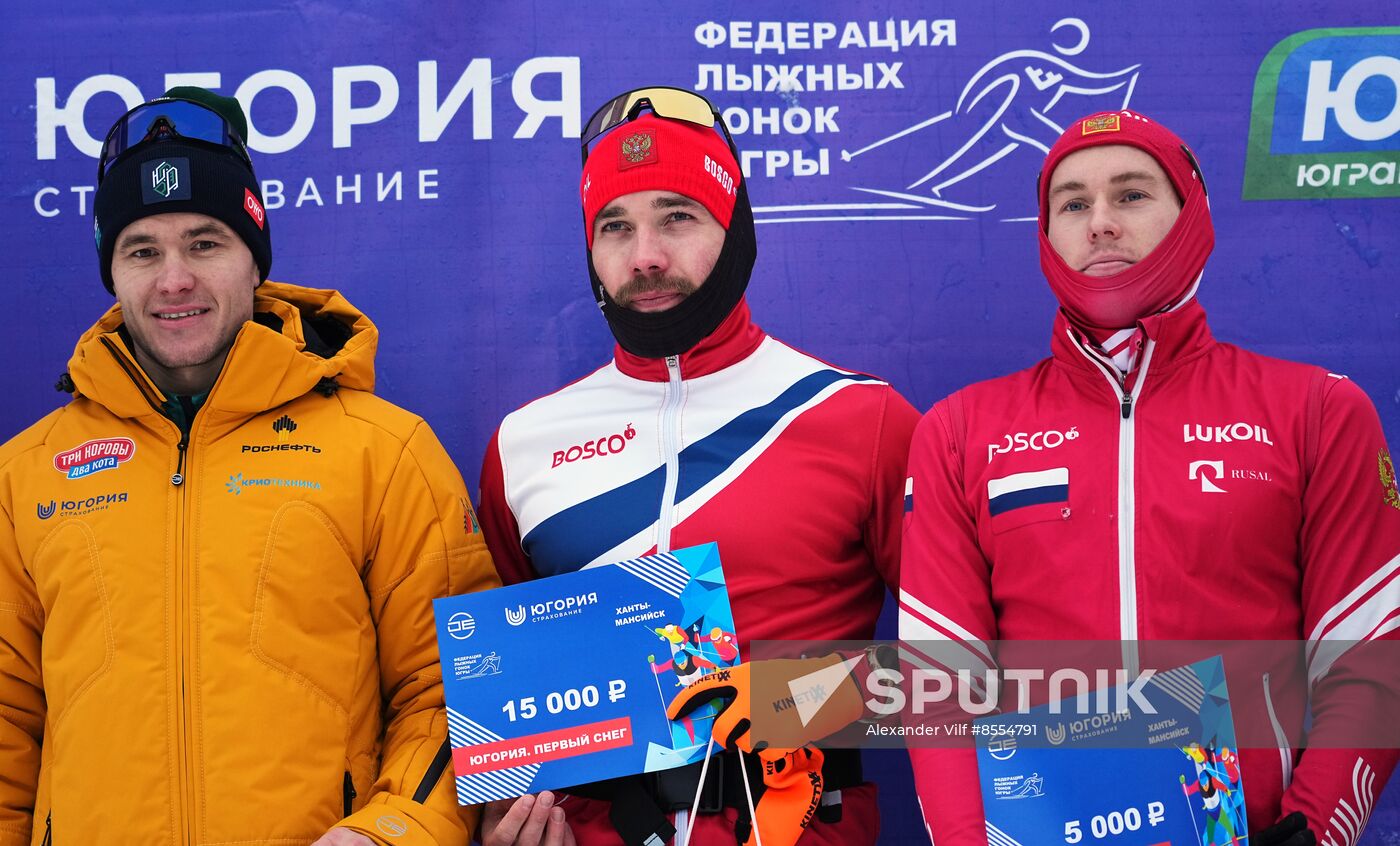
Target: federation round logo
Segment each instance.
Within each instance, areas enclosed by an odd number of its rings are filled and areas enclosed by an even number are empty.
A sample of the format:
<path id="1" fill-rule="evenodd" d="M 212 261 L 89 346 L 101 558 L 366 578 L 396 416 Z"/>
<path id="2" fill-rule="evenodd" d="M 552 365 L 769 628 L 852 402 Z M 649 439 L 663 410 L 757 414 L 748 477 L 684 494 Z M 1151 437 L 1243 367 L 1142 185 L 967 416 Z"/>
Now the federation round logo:
<path id="1" fill-rule="evenodd" d="M 447 623 L 447 630 L 450 636 L 458 640 L 468 639 L 475 632 L 475 620 L 468 612 L 458 612 L 450 617 Z"/>
<path id="2" fill-rule="evenodd" d="M 408 827 L 404 820 L 396 816 L 386 814 L 381 816 L 377 819 L 375 824 L 377 829 L 383 834 L 388 837 L 397 838 L 407 833 Z"/>
<path id="3" fill-rule="evenodd" d="M 1005 737 L 991 740 L 988 742 L 987 749 L 993 759 L 999 761 L 1006 761 L 1013 757 L 1017 750 L 1017 744 L 1014 737 Z"/>

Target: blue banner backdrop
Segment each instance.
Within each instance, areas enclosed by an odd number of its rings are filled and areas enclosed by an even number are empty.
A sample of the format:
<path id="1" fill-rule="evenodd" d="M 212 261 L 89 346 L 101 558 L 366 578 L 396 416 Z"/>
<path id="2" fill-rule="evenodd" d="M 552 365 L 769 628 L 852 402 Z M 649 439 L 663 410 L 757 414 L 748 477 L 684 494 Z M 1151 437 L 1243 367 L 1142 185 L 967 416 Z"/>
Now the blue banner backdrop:
<path id="1" fill-rule="evenodd" d="M 99 138 L 118 114 L 175 83 L 194 83 L 239 96 L 250 109 L 250 139 L 274 234 L 273 279 L 341 290 L 380 326 L 379 392 L 428 418 L 473 486 L 487 439 L 504 413 L 591 370 L 606 359 L 612 340 L 587 291 L 579 202 L 577 136 L 581 119 L 609 95 L 646 83 L 698 88 L 723 108 L 745 157 L 761 244 L 749 301 L 761 326 L 828 360 L 886 377 L 922 409 L 963 384 L 1023 368 L 1046 354 L 1054 303 L 1039 272 L 1033 225 L 1035 172 L 1058 127 L 1089 111 L 1131 105 L 1177 130 L 1195 147 L 1207 178 L 1219 239 L 1199 293 L 1219 337 L 1267 354 L 1317 363 L 1350 376 L 1375 399 L 1392 444 L 1400 438 L 1400 305 L 1395 280 L 1400 112 L 1400 45 L 1391 4 L 1190 0 L 1085 5 L 1051 0 L 845 3 L 577 4 L 554 0 L 523 4 L 248 1 L 236 5 L 75 0 L 10 6 L 2 30 L 0 215 L 15 247 L 3 253 L 0 437 L 8 438 L 64 400 L 51 389 L 78 336 L 108 305 L 92 251 L 91 203 Z M 889 752 L 877 765 L 886 797 L 885 843 L 922 840 L 905 764 Z M 1389 791 L 1363 843 L 1391 843 L 1400 829 L 1400 801 Z"/>

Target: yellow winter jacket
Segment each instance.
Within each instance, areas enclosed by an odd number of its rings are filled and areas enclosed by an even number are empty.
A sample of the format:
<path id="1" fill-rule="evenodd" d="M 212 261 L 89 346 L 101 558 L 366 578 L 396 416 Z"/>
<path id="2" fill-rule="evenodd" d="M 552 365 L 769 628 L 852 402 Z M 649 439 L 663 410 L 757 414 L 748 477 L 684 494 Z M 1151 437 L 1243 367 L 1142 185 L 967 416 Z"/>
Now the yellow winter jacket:
<path id="1" fill-rule="evenodd" d="M 122 314 L 116 306 L 80 339 L 69 366 L 75 397 L 0 448 L 0 844 L 307 844 L 337 823 L 394 846 L 467 843 L 470 816 L 458 814 L 447 750 L 443 694 L 430 600 L 498 585 L 460 474 L 423 420 L 371 394 L 377 330 L 339 294 L 268 282 L 257 290 L 255 319 L 243 325 L 216 383 L 195 418 L 187 441 L 160 409 L 165 399 L 137 365 L 120 333 Z"/>

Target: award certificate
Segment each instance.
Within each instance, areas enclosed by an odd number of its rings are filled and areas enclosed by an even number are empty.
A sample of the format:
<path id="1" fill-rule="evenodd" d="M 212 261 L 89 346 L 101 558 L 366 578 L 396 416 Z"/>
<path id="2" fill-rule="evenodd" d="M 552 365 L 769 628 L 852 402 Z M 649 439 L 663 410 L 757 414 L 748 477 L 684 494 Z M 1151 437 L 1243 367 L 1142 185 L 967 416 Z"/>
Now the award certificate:
<path id="1" fill-rule="evenodd" d="M 710 704 L 681 721 L 668 721 L 664 710 L 677 691 L 707 672 L 739 662 L 733 620 L 717 546 L 711 543 L 434 602 L 448 713 L 450 741 L 459 802 L 472 804 L 688 764 L 703 757 L 715 711 Z"/>
<path id="2" fill-rule="evenodd" d="M 1061 701 L 1058 714 L 1046 705 L 1021 713 L 982 718 L 972 722 L 989 842 L 994 846 L 1045 844 L 1111 844 L 1115 846 L 1170 846 L 1230 844 L 1247 835 L 1244 791 L 1222 661 L 1218 656 L 1186 666 L 1156 673 L 1144 681 Z"/>

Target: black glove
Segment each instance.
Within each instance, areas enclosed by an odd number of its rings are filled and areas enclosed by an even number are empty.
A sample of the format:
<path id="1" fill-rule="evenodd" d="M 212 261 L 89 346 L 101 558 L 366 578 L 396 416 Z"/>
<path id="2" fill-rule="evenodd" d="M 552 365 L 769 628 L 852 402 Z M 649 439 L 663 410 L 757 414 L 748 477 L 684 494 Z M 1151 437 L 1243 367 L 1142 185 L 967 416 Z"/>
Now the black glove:
<path id="1" fill-rule="evenodd" d="M 1315 834 L 1308 828 L 1306 819 L 1301 812 L 1293 812 L 1272 826 L 1251 835 L 1249 841 L 1252 846 L 1316 846 L 1317 842 Z"/>

